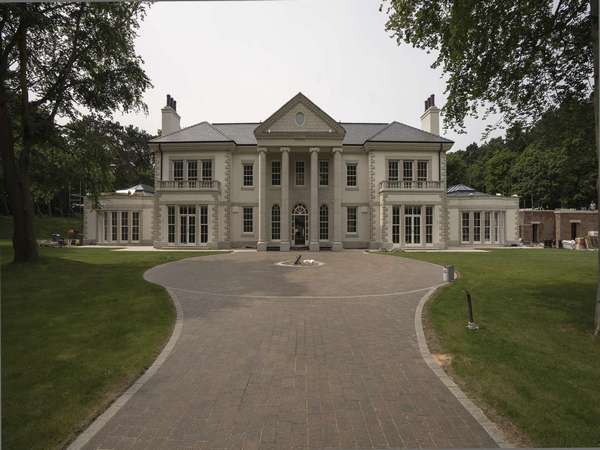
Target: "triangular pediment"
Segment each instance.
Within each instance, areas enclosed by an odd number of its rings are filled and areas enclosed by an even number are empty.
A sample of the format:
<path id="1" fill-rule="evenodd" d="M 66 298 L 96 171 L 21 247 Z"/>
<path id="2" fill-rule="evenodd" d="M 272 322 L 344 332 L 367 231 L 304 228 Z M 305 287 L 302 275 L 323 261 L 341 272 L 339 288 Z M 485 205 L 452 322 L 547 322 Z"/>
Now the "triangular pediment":
<path id="1" fill-rule="evenodd" d="M 254 133 L 257 139 L 279 138 L 283 137 L 336 139 L 339 140 L 343 139 L 345 135 L 345 129 L 337 122 L 301 93 L 298 93 L 255 129 Z"/>

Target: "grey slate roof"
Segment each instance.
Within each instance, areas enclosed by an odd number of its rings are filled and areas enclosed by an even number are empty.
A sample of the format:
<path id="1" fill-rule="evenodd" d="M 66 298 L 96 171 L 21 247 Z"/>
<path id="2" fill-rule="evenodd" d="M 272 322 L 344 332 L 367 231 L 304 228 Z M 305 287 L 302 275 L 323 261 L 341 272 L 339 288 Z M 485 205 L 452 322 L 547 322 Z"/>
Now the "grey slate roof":
<path id="1" fill-rule="evenodd" d="M 362 145 L 367 142 L 412 142 L 453 143 L 453 141 L 398 122 L 389 123 L 340 123 L 347 132 L 342 143 L 346 145 Z M 184 128 L 179 131 L 153 139 L 151 143 L 213 142 L 234 142 L 238 145 L 257 145 L 253 130 L 261 123 L 220 123 L 210 124 L 206 121 Z"/>

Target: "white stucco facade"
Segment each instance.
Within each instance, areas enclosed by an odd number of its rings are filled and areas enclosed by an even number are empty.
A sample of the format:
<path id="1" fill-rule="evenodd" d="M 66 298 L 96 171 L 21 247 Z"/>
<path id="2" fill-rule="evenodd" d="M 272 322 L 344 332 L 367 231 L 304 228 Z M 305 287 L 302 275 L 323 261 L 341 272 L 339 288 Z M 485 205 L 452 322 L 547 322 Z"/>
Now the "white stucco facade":
<path id="1" fill-rule="evenodd" d="M 151 244 L 159 248 L 179 247 L 206 248 L 251 248 L 287 251 L 291 248 L 327 249 L 358 248 L 445 248 L 449 245 L 509 245 L 516 242 L 518 199 L 461 192 L 446 193 L 446 153 L 454 143 L 438 135 L 439 111 L 431 96 L 421 119 L 424 131 L 398 123 L 338 123 L 302 94 L 298 94 L 262 123 L 214 124 L 203 122 L 180 130 L 175 101 L 170 97 L 162 110 L 164 134 L 149 143 L 155 157 L 155 192 L 101 195 L 97 206 L 88 200 L 85 207 L 84 234 L 87 243 L 116 244 Z M 469 235 L 463 235 L 466 217 L 468 213 Z"/>

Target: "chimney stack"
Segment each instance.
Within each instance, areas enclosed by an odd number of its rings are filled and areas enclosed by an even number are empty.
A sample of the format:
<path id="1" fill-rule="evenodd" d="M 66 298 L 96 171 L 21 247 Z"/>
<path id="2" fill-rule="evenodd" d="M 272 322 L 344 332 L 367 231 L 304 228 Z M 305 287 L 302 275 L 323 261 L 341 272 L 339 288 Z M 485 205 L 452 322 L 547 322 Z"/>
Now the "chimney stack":
<path id="1" fill-rule="evenodd" d="M 171 95 L 167 94 L 166 106 L 162 108 L 162 124 L 161 135 L 164 136 L 180 130 L 181 129 L 180 122 L 180 117 L 176 111 L 176 101 Z"/>
<path id="2" fill-rule="evenodd" d="M 439 121 L 440 109 L 436 107 L 435 102 L 435 97 L 432 93 L 424 102 L 425 106 L 425 110 L 421 117 L 421 127 L 423 130 L 436 135 L 439 135 Z"/>

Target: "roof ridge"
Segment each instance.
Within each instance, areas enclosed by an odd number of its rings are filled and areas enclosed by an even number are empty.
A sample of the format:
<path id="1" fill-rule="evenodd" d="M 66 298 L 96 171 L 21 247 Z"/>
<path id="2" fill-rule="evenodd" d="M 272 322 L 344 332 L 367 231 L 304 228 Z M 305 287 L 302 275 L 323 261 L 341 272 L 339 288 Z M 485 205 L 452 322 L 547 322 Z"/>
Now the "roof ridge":
<path id="1" fill-rule="evenodd" d="M 219 122 L 217 123 L 212 123 L 212 125 L 217 125 L 215 126 L 222 125 L 249 125 L 260 124 L 260 122 Z"/>
<path id="2" fill-rule="evenodd" d="M 397 121 L 393 121 L 373 135 L 367 138 L 364 142 L 370 141 L 372 139 L 381 133 L 386 130 L 390 127 L 395 123 L 399 123 Z"/>
<path id="3" fill-rule="evenodd" d="M 202 121 L 188 126 L 172 132 L 170 133 L 158 136 L 156 137 L 158 138 L 167 137 L 165 136 L 170 136 L 177 133 L 188 129 L 202 124 L 206 122 L 207 121 Z"/>
<path id="4" fill-rule="evenodd" d="M 439 137 L 444 139 L 448 139 L 438 134 L 435 134 L 419 128 L 403 123 L 397 122 L 398 123 L 412 129 L 419 131 L 423 133 L 428 134 L 432 136 Z"/>
<path id="5" fill-rule="evenodd" d="M 206 123 L 210 128 L 230 141 L 235 142 L 235 140 L 229 136 L 224 133 L 220 130 L 207 121 L 203 122 Z"/>

